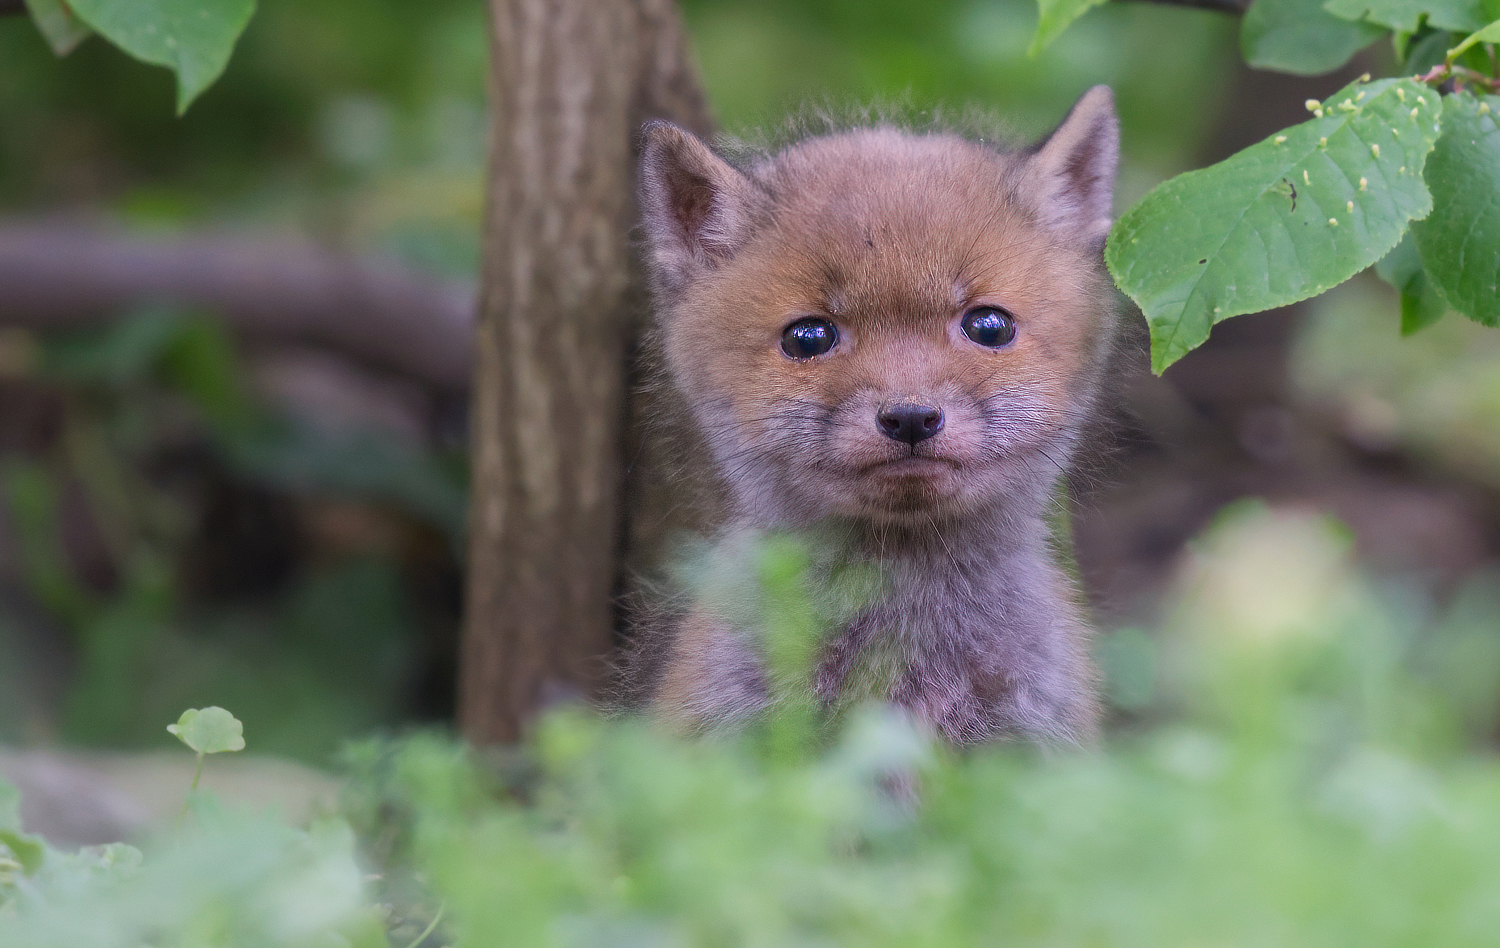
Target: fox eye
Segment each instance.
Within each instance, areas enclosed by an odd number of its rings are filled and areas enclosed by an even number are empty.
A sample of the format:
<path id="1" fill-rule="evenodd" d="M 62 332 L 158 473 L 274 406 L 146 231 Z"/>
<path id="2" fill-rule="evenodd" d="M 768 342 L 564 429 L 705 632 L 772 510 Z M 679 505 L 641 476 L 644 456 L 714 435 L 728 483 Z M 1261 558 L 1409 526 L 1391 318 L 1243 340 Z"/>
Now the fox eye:
<path id="1" fill-rule="evenodd" d="M 782 335 L 781 348 L 788 357 L 801 360 L 808 359 L 825 354 L 834 347 L 838 339 L 838 332 L 834 324 L 826 319 L 810 317 L 798 320 L 787 326 Z"/>
<path id="2" fill-rule="evenodd" d="M 1009 312 L 995 307 L 981 306 L 973 309 L 965 314 L 962 324 L 962 331 L 970 340 L 980 345 L 991 348 L 1000 348 L 1008 344 L 1015 338 L 1016 332 L 1014 318 Z"/>

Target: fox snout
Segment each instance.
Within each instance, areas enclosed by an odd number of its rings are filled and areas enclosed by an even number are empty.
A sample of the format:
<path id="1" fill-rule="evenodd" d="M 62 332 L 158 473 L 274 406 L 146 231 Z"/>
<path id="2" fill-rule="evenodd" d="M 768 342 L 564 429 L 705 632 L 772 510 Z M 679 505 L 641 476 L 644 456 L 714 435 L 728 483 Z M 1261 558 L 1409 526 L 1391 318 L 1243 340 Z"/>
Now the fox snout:
<path id="1" fill-rule="evenodd" d="M 940 408 L 912 402 L 901 402 L 881 407 L 876 414 L 876 422 L 882 434 L 894 440 L 913 445 L 932 437 L 943 429 L 945 422 L 944 412 Z"/>

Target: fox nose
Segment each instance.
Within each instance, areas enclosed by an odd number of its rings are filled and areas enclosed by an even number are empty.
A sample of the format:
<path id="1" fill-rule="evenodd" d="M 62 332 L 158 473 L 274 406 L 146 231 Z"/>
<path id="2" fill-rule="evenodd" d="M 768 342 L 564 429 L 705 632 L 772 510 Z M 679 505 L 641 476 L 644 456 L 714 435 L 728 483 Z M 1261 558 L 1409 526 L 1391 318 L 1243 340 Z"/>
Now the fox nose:
<path id="1" fill-rule="evenodd" d="M 914 445 L 937 434 L 944 427 L 944 415 L 940 409 L 925 405 L 904 403 L 887 406 L 878 412 L 877 420 L 882 433 L 893 439 Z"/>

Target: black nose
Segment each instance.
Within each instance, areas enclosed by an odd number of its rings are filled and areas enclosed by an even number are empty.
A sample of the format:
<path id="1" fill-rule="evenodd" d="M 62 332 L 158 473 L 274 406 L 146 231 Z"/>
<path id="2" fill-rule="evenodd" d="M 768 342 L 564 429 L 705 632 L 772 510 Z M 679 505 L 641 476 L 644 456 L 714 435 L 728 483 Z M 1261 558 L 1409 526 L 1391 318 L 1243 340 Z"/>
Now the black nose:
<path id="1" fill-rule="evenodd" d="M 877 418 L 882 433 L 893 439 L 914 445 L 936 434 L 944 427 L 944 417 L 941 410 L 930 406 L 906 403 L 888 406 L 879 411 Z"/>

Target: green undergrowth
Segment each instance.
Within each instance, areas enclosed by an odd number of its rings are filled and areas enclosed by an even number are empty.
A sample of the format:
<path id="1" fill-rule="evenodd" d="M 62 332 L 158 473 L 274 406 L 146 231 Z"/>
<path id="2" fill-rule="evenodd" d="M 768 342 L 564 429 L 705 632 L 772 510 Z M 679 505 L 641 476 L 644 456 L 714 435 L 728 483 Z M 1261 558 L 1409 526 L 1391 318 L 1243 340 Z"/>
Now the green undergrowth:
<path id="1" fill-rule="evenodd" d="M 1344 532 L 1320 518 L 1241 507 L 1198 543 L 1160 628 L 1113 633 L 1099 651 L 1122 723 L 1100 749 L 1064 750 L 1005 745 L 961 753 L 933 743 L 892 709 L 869 705 L 830 725 L 789 689 L 774 714 L 740 735 L 683 741 L 639 719 L 606 719 L 574 707 L 549 714 L 522 747 L 479 753 L 436 734 L 365 741 L 345 750 L 351 778 L 340 812 L 307 829 L 289 829 L 268 816 L 237 815 L 196 792 L 181 827 L 126 847 L 63 854 L 20 832 L 12 801 L 0 795 L 0 943 L 8 948 L 182 946 L 910 946 L 1491 945 L 1500 921 L 1500 768 L 1487 747 L 1497 714 L 1500 597 L 1491 581 L 1477 578 L 1443 609 L 1356 570 Z M 768 653 L 789 662 L 779 680 L 801 676 L 798 641 L 819 633 L 806 592 L 806 555 L 789 541 L 766 551 L 760 565 Z M 179 735 L 233 750 L 239 734 L 220 711 L 178 722 Z"/>

